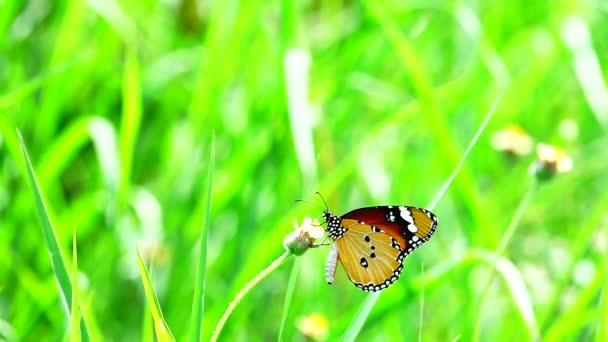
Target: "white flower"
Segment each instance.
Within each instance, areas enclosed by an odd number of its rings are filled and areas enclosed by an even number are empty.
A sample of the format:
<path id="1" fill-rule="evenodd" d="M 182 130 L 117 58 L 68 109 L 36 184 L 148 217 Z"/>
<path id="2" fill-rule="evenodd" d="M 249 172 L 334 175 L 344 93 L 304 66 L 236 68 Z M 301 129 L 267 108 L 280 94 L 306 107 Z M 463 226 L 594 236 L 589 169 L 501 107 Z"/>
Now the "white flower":
<path id="1" fill-rule="evenodd" d="M 284 248 L 295 255 L 302 255 L 305 251 L 314 246 L 314 241 L 324 236 L 324 228 L 319 223 L 317 219 L 312 219 L 308 217 L 305 217 L 301 225 L 298 225 L 296 220 L 294 218 L 294 226 L 295 230 L 284 238 Z"/>

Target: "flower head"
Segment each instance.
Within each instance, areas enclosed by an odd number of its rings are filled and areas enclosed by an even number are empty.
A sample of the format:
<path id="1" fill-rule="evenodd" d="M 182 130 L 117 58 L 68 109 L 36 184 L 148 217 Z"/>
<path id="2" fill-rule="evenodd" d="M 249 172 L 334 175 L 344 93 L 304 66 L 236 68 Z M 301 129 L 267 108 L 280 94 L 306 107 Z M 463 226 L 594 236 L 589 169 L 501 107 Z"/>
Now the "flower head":
<path id="1" fill-rule="evenodd" d="M 298 326 L 298 330 L 306 337 L 310 339 L 317 340 L 322 340 L 327 337 L 328 329 L 328 320 L 322 315 L 318 313 L 312 313 L 308 315 L 303 317 L 299 321 Z"/>
<path id="2" fill-rule="evenodd" d="M 522 156 L 527 155 L 533 150 L 533 140 L 521 127 L 514 125 L 510 125 L 501 130 L 494 133 L 491 138 L 491 143 L 494 149 L 503 152 L 508 155 L 517 156 Z"/>
<path id="3" fill-rule="evenodd" d="M 537 145 L 537 160 L 532 164 L 531 172 L 540 180 L 547 180 L 556 175 L 554 174 L 567 172 L 571 170 L 573 166 L 573 162 L 571 158 L 565 154 L 565 152 L 554 146 L 542 143 Z"/>
<path id="4" fill-rule="evenodd" d="M 306 216 L 300 226 L 298 226 L 297 221 L 294 220 L 294 225 L 295 231 L 286 236 L 283 243 L 286 250 L 297 256 L 302 255 L 307 250 L 313 246 L 315 241 L 324 236 L 324 228 L 319 223 L 317 219 L 312 219 Z"/>

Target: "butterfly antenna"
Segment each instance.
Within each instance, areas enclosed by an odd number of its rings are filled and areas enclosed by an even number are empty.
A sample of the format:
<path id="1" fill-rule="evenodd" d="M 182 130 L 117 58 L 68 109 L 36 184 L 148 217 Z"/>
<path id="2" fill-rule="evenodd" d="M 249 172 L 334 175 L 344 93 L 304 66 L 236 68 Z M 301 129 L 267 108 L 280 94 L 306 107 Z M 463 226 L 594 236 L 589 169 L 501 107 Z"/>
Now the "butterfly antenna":
<path id="1" fill-rule="evenodd" d="M 321 206 L 314 204 L 310 202 L 306 201 L 302 199 L 298 199 L 294 201 L 295 203 L 300 202 L 302 202 L 308 204 L 312 206 L 319 207 L 317 208 L 324 209 Z"/>
<path id="2" fill-rule="evenodd" d="M 321 193 L 317 191 L 316 194 L 317 195 L 321 198 L 325 206 L 325 209 L 327 212 L 328 208 L 327 204 L 325 200 L 321 194 Z"/>

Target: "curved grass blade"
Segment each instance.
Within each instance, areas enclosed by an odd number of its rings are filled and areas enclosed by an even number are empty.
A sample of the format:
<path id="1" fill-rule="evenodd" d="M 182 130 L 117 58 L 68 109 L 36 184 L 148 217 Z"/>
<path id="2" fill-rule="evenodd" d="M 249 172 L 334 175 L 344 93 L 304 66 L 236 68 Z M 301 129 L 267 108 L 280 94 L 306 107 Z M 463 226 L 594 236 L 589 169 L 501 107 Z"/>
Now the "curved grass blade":
<path id="1" fill-rule="evenodd" d="M 192 311 L 189 336 L 189 340 L 193 342 L 201 340 L 202 334 L 204 303 L 205 287 L 207 256 L 208 234 L 210 226 L 213 183 L 213 177 L 215 157 L 215 132 L 212 133 L 209 155 L 208 170 L 203 192 L 206 196 L 204 199 L 205 205 L 200 236 L 200 246 L 198 263 L 196 273 L 195 286 L 193 298 Z"/>
<path id="2" fill-rule="evenodd" d="M 503 256 L 505 253 L 505 249 L 513 236 L 516 229 L 537 188 L 538 183 L 532 182 L 528 190 L 524 195 L 521 200 L 497 248 L 495 254 Z M 483 314 L 483 308 L 491 286 L 494 276 L 495 268 L 493 268 L 488 276 L 480 294 L 479 309 L 478 316 L 473 329 L 473 341 L 479 341 L 480 338 Z"/>
<path id="3" fill-rule="evenodd" d="M 424 274 L 415 279 L 412 283 L 415 287 L 420 289 L 424 286 L 433 286 L 439 283 L 446 277 L 460 268 L 464 268 L 472 264 L 482 263 L 493 268 L 499 277 L 497 279 L 502 281 L 506 287 L 521 318 L 526 328 L 529 340 L 534 341 L 540 341 L 540 330 L 534 312 L 533 304 L 522 275 L 512 261 L 491 250 L 477 248 L 473 248 L 457 260 L 448 260 L 435 266 Z"/>
<path id="4" fill-rule="evenodd" d="M 601 309 L 599 296 L 602 291 L 602 287 L 605 286 L 605 275 L 598 270 L 591 281 L 581 289 L 571 304 L 556 316 L 555 321 L 547 330 L 544 334 L 543 341 L 562 341 L 575 338 L 575 337 L 585 325 L 591 322 L 595 325 L 600 323 L 605 318 L 601 316 Z M 587 315 L 591 315 L 593 319 L 585 319 Z"/>
<path id="5" fill-rule="evenodd" d="M 70 320 L 70 313 L 71 309 L 67 302 L 72 302 L 72 284 L 63 254 L 45 202 L 43 198 L 42 190 L 40 188 L 22 136 L 19 130 L 17 131 L 26 166 L 27 176 L 33 195 L 41 225 L 46 247 L 49 252 L 54 275 L 60 289 L 60 296 L 67 319 Z M 80 327 L 82 334 L 83 341 L 90 341 L 90 336 L 86 322 L 86 317 L 81 314 Z"/>
<path id="6" fill-rule="evenodd" d="M 161 342 L 170 341 L 174 342 L 175 339 L 169 328 L 169 327 L 164 319 L 158 300 L 151 283 L 148 272 L 138 250 L 137 252 L 137 259 L 148 304 L 153 317 L 157 339 Z"/>
<path id="7" fill-rule="evenodd" d="M 541 337 L 539 328 L 533 308 L 532 300 L 524 282 L 523 277 L 519 271 L 513 263 L 499 253 L 493 252 L 489 252 L 482 250 L 474 250 L 474 257 L 485 262 L 490 265 L 492 265 L 494 269 L 503 279 L 508 288 L 514 303 L 519 312 L 524 323 L 527 329 L 528 336 L 531 341 L 540 341 Z"/>
<path id="8" fill-rule="evenodd" d="M 487 113 L 483 121 L 467 147 L 455 169 L 442 186 L 427 208 L 432 211 L 443 195 L 459 171 L 469 153 L 475 145 L 495 110 L 504 92 L 503 90 L 496 98 L 490 109 Z M 382 292 L 382 291 L 378 292 L 373 292 L 368 295 L 349 326 L 342 337 L 342 341 L 354 341 L 368 317 L 373 307 L 374 307 Z"/>

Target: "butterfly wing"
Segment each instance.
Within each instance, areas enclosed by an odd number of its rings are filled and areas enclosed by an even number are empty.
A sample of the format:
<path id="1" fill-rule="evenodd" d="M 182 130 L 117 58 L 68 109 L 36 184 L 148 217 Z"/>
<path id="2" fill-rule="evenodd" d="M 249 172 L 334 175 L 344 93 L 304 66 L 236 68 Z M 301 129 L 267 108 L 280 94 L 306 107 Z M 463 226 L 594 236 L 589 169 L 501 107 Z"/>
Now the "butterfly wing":
<path id="1" fill-rule="evenodd" d="M 366 291 L 378 291 L 387 287 L 398 279 L 402 269 L 404 254 L 400 245 L 392 236 L 372 225 L 362 224 L 357 221 L 345 219 L 341 222 L 347 229 L 343 236 L 335 241 L 338 251 L 340 260 L 348 276 L 356 286 Z"/>
<path id="2" fill-rule="evenodd" d="M 438 221 L 435 215 L 425 209 L 406 206 L 383 206 L 356 209 L 342 216 L 340 224 L 344 231 L 335 243 L 339 257 L 347 274 L 356 286 L 366 291 L 378 291 L 387 287 L 398 279 L 402 270 L 404 258 L 430 238 L 435 231 Z"/>
<path id="3" fill-rule="evenodd" d="M 437 217 L 431 212 L 425 209 L 409 206 L 379 206 L 356 209 L 342 216 L 342 219 L 349 219 L 353 220 L 377 227 L 393 237 L 400 245 L 406 256 L 425 242 L 428 241 L 435 231 L 438 223 Z"/>

